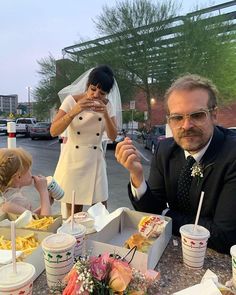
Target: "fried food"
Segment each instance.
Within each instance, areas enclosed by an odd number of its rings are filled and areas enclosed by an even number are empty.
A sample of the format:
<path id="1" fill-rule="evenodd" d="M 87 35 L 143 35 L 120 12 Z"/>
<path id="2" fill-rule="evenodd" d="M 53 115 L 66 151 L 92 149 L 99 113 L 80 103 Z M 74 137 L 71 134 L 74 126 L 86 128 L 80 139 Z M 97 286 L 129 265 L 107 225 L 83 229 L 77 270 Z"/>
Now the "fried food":
<path id="1" fill-rule="evenodd" d="M 129 249 L 131 249 L 135 246 L 136 246 L 138 251 L 145 252 L 147 252 L 149 248 L 152 244 L 155 241 L 151 239 L 148 239 L 144 237 L 139 233 L 134 233 L 136 234 L 131 235 L 129 239 L 126 241 L 124 246 Z"/>
<path id="2" fill-rule="evenodd" d="M 38 229 L 43 230 L 47 230 L 50 225 L 53 224 L 54 220 L 55 219 L 51 216 L 45 216 L 45 217 L 38 219 L 34 220 L 36 219 L 31 220 L 25 228 Z"/>
<path id="3" fill-rule="evenodd" d="M 25 254 L 23 255 L 26 256 L 32 253 L 32 251 L 36 249 L 38 247 L 39 243 L 36 238 L 33 232 L 32 234 L 26 235 L 28 236 L 20 237 L 21 236 L 16 237 L 16 249 L 17 251 L 21 251 Z M 11 240 L 4 239 L 4 236 L 0 236 L 0 249 L 7 250 L 11 250 Z"/>

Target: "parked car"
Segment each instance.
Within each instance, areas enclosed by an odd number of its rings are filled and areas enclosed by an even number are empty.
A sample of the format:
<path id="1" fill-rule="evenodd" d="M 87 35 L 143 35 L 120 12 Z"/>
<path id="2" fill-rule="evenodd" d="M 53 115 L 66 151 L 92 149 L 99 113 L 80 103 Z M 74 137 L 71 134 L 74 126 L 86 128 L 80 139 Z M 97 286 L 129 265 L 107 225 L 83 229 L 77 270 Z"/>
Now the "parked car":
<path id="1" fill-rule="evenodd" d="M 155 151 L 157 146 L 158 141 L 165 139 L 166 131 L 166 126 L 165 124 L 163 125 L 156 125 L 151 128 L 150 132 L 146 134 L 145 143 L 145 148 L 151 150 L 151 151 L 153 155 Z"/>
<path id="2" fill-rule="evenodd" d="M 120 142 L 124 140 L 125 136 L 123 132 L 118 132 L 116 139 L 113 141 L 107 138 L 104 138 L 106 139 L 102 141 L 106 142 L 107 146 L 107 148 L 115 149 L 116 145 Z"/>
<path id="3" fill-rule="evenodd" d="M 227 128 L 230 129 L 232 135 L 235 136 L 236 136 L 236 127 L 231 127 Z"/>
<path id="4" fill-rule="evenodd" d="M 30 134 L 30 128 L 36 124 L 36 118 L 19 118 L 17 119 L 16 120 L 16 133 L 19 134 L 25 134 L 25 136 L 29 136 Z"/>
<path id="5" fill-rule="evenodd" d="M 7 134 L 7 123 L 13 121 L 9 119 L 5 119 L 3 118 L 1 119 L 0 120 L 0 133 L 4 133 Z"/>
<path id="6" fill-rule="evenodd" d="M 30 127 L 29 133 L 32 140 L 34 140 L 36 138 L 43 138 L 52 139 L 50 132 L 51 123 L 47 122 L 39 122 L 34 125 Z"/>

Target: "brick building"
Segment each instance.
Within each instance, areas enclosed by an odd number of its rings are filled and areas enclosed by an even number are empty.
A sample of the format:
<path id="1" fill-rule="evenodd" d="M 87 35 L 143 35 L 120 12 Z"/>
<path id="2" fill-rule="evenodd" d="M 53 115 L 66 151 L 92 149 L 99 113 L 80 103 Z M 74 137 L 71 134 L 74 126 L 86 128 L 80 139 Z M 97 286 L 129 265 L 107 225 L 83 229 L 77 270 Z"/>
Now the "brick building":
<path id="1" fill-rule="evenodd" d="M 149 119 L 146 123 L 146 127 L 149 128 L 154 125 L 158 124 L 162 124 L 166 123 L 166 114 L 163 101 L 157 98 L 152 98 L 151 101 L 151 114 Z M 218 106 L 218 117 L 217 117 L 219 125 L 226 127 L 236 127 L 236 102 L 226 105 L 222 106 Z M 141 92 L 140 92 L 136 95 L 135 99 L 136 103 L 135 102 L 136 110 L 144 112 L 148 110 L 147 103 L 145 97 L 145 95 Z M 125 105 L 124 105 L 123 109 L 129 109 L 129 105 L 127 104 Z"/>

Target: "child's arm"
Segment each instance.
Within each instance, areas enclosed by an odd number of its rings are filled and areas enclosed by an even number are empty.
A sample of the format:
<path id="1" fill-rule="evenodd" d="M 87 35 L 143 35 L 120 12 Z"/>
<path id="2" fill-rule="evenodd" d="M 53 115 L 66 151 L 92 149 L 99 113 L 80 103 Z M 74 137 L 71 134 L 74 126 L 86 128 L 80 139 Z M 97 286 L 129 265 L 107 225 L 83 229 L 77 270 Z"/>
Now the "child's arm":
<path id="1" fill-rule="evenodd" d="M 34 212 L 41 215 L 51 215 L 51 208 L 50 199 L 47 187 L 47 182 L 46 177 L 40 175 L 38 176 L 33 176 L 34 181 L 34 185 L 38 192 L 39 192 L 40 198 L 40 208 L 37 208 Z"/>
<path id="2" fill-rule="evenodd" d="M 21 214 L 27 210 L 26 208 L 12 202 L 6 202 L 2 204 L 1 209 L 4 211 L 2 212 L 17 214 Z"/>

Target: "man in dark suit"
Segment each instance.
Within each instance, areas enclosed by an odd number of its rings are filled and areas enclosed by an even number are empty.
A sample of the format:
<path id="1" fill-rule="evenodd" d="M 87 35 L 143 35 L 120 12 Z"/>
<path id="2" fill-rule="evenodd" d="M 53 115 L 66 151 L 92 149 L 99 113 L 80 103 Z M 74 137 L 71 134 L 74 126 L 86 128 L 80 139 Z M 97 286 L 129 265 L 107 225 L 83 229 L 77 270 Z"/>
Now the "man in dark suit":
<path id="1" fill-rule="evenodd" d="M 208 246 L 220 252 L 229 253 L 230 247 L 236 243 L 236 137 L 227 129 L 216 126 L 217 104 L 216 98 L 217 90 L 211 81 L 196 75 L 186 75 L 176 80 L 167 91 L 166 98 L 167 120 L 174 137 L 160 141 L 152 161 L 149 178 L 147 183 L 144 178 L 143 169 L 139 155 L 129 138 L 118 144 L 116 150 L 116 157 L 119 163 L 129 170 L 131 182 L 128 187 L 130 198 L 135 210 L 157 214 L 161 214 L 171 217 L 173 222 L 173 234 L 179 235 L 179 228 L 185 224 L 194 223 L 201 192 L 205 191 L 199 223 L 210 231 L 210 238 L 208 242 Z M 185 163 L 188 156 L 193 156 L 195 164 L 191 167 L 189 189 L 185 189 L 186 181 L 180 181 L 181 170 Z M 182 199 L 187 190 L 187 196 Z"/>

